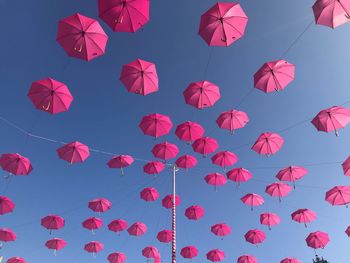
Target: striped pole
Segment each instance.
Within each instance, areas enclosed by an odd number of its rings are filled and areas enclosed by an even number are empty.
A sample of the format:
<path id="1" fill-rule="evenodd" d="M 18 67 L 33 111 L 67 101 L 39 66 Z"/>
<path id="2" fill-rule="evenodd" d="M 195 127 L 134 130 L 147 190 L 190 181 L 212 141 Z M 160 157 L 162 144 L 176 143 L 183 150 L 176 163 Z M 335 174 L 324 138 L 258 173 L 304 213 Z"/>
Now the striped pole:
<path id="1" fill-rule="evenodd" d="M 172 195 L 173 195 L 172 201 L 173 199 L 172 210 L 172 263 L 176 263 L 176 170 L 177 172 L 176 167 L 177 166 L 173 165 L 173 191 Z"/>

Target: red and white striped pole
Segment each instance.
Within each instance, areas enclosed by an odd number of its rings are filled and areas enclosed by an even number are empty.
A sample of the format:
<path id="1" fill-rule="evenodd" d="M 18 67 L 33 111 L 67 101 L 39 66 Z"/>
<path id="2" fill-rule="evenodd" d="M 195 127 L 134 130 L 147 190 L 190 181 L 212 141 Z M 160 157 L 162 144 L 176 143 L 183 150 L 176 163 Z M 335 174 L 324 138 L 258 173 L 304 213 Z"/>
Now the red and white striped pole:
<path id="1" fill-rule="evenodd" d="M 172 202 L 173 200 L 172 209 L 172 261 L 170 262 L 175 263 L 176 263 L 176 173 L 177 169 L 176 165 L 173 165 L 173 191 L 172 196 L 173 194 Z"/>

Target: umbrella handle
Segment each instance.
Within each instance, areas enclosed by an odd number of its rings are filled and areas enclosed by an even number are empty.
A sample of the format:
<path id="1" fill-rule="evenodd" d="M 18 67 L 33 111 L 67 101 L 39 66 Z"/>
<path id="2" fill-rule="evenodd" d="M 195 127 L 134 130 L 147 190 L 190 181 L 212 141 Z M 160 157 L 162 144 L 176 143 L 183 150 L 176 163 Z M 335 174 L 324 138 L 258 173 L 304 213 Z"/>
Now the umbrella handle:
<path id="1" fill-rule="evenodd" d="M 50 100 L 48 104 L 45 108 L 44 104 L 42 107 L 46 112 L 50 107 L 51 105 L 51 101 Z"/>
<path id="2" fill-rule="evenodd" d="M 80 53 L 81 51 L 82 53 L 83 43 L 82 45 L 81 43 L 79 48 L 74 47 L 74 51 L 75 50 Z"/>

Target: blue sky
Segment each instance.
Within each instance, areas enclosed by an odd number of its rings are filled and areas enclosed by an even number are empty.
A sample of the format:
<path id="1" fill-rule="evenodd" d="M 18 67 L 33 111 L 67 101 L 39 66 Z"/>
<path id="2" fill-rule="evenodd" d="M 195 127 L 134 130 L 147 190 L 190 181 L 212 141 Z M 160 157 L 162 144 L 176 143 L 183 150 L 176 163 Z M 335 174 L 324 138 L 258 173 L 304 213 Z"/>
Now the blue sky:
<path id="1" fill-rule="evenodd" d="M 334 30 L 313 24 L 302 37 L 289 51 L 284 58 L 296 65 L 296 79 L 285 91 L 268 95 L 253 89 L 253 75 L 264 62 L 280 58 L 297 37 L 313 20 L 312 1 L 239 1 L 249 18 L 245 37 L 228 48 L 211 48 L 197 35 L 200 15 L 213 5 L 215 1 L 166 1 L 152 0 L 151 5 L 151 21 L 137 34 L 114 33 L 101 21 L 102 26 L 110 37 L 106 55 L 88 63 L 67 57 L 55 40 L 58 20 L 77 12 L 97 19 L 97 1 L 40 0 L 24 1 L 2 1 L 0 3 L 0 21 L 3 25 L 0 58 L 0 115 L 33 133 L 66 142 L 78 140 L 94 148 L 110 152 L 130 154 L 138 158 L 152 159 L 151 149 L 156 142 L 142 134 L 137 126 L 143 115 L 156 112 L 169 115 L 175 124 L 190 120 L 202 123 L 207 135 L 217 138 L 221 150 L 233 150 L 239 157 L 238 165 L 252 170 L 255 179 L 237 189 L 231 182 L 215 191 L 204 182 L 204 175 L 222 171 L 211 165 L 209 158 L 203 159 L 199 156 L 200 164 L 196 169 L 178 175 L 178 193 L 182 200 L 178 210 L 178 248 L 192 244 L 199 248 L 200 256 L 191 262 L 206 262 L 205 253 L 214 248 L 223 249 L 226 254 L 226 262 L 233 262 L 242 254 L 253 254 L 262 262 L 279 262 L 283 257 L 292 256 L 309 263 L 315 252 L 306 246 L 304 239 L 310 232 L 321 230 L 329 233 L 331 241 L 325 250 L 318 252 L 333 262 L 344 263 L 350 261 L 348 250 L 350 241 L 344 232 L 349 223 L 349 210 L 343 207 L 332 207 L 324 201 L 325 191 L 336 185 L 349 185 L 349 179 L 342 174 L 340 163 L 350 155 L 347 145 L 350 138 L 350 128 L 343 129 L 338 138 L 331 134 L 318 133 L 308 121 L 322 109 L 341 104 L 350 99 L 348 72 L 350 64 L 348 24 Z M 18 152 L 30 158 L 35 170 L 26 178 L 13 178 L 10 183 L 4 179 L 0 180 L 1 194 L 9 196 L 17 205 L 14 213 L 0 217 L 0 226 L 13 229 L 18 235 L 18 241 L 6 245 L 0 252 L 6 259 L 12 256 L 22 256 L 29 262 L 105 262 L 108 254 L 115 251 L 125 252 L 129 262 L 144 262 L 141 251 L 145 246 L 154 245 L 160 250 L 164 262 L 170 262 L 170 245 L 160 244 L 155 238 L 158 231 L 170 227 L 170 212 L 163 208 L 160 201 L 148 205 L 139 199 L 139 192 L 146 186 L 156 186 L 162 197 L 171 192 L 171 181 L 169 169 L 155 178 L 142 173 L 143 163 L 136 162 L 122 178 L 117 171 L 108 169 L 105 164 L 110 157 L 102 154 L 93 153 L 84 164 L 70 165 L 57 158 L 55 150 L 60 145 L 27 137 L 2 122 L 0 126 L 0 153 Z M 50 76 L 67 84 L 75 99 L 69 112 L 52 116 L 34 109 L 26 95 L 32 81 Z M 160 81 L 160 92 L 144 97 L 128 93 L 118 79 L 122 65 L 139 57 L 156 63 Z M 333 164 L 308 166 L 309 173 L 282 203 L 264 193 L 265 186 L 273 181 L 280 166 L 331 163 Z M 220 85 L 222 97 L 215 107 L 199 111 L 185 104 L 181 94 L 189 83 L 205 79 Z M 40 218 L 50 213 L 56 213 L 66 218 L 66 227 L 54 235 L 67 240 L 68 246 L 55 257 L 43 245 L 51 236 L 40 225 Z M 232 136 L 216 127 L 215 120 L 221 112 L 236 106 L 249 91 L 250 93 L 238 108 L 247 112 L 251 121 L 246 127 Z M 105 224 L 94 236 L 81 227 L 81 222 L 93 214 L 87 207 L 87 201 L 104 196 L 113 202 L 113 209 L 101 216 Z M 281 134 L 285 139 L 285 145 L 279 153 L 269 158 L 259 156 L 249 148 L 260 133 L 268 131 L 277 132 L 284 130 Z M 140 220 L 146 223 L 149 229 L 146 235 L 140 238 L 129 237 L 126 233 L 117 236 L 107 230 L 107 224 L 114 218 L 124 218 L 130 223 Z M 291 220 L 290 213 L 304 207 L 315 210 L 320 217 L 306 229 Z M 259 193 L 266 199 L 266 204 L 252 212 L 238 200 L 249 191 Z M 258 248 L 244 241 L 243 233 L 253 228 L 259 228 L 267 231 L 267 240 Z M 271 231 L 259 224 L 259 215 L 267 210 L 281 215 L 282 223 Z M 198 222 L 190 222 L 183 216 L 185 208 L 194 204 L 202 205 L 206 211 L 205 217 Z M 232 227 L 232 235 L 222 240 L 210 234 L 210 225 L 224 221 Z M 99 240 L 105 244 L 105 249 L 95 259 L 83 250 L 84 244 L 92 240 Z M 167 140 L 177 144 L 183 154 L 192 152 L 192 148 L 180 141 L 172 134 L 157 141 Z M 302 121 L 306 122 L 289 129 L 283 130 Z M 178 262 L 187 262 L 179 257 Z"/>

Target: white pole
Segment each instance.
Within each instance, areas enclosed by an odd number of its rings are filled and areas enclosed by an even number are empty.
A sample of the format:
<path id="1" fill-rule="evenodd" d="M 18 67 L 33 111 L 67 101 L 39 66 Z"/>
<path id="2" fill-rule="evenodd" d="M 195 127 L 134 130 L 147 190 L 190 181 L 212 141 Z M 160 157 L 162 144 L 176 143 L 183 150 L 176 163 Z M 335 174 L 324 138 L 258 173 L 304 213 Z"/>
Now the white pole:
<path id="1" fill-rule="evenodd" d="M 172 263 L 176 263 L 176 165 L 173 165 L 173 184 L 172 189 L 173 187 L 173 192 L 172 194 L 173 196 L 172 201 L 173 199 L 172 210 Z"/>

